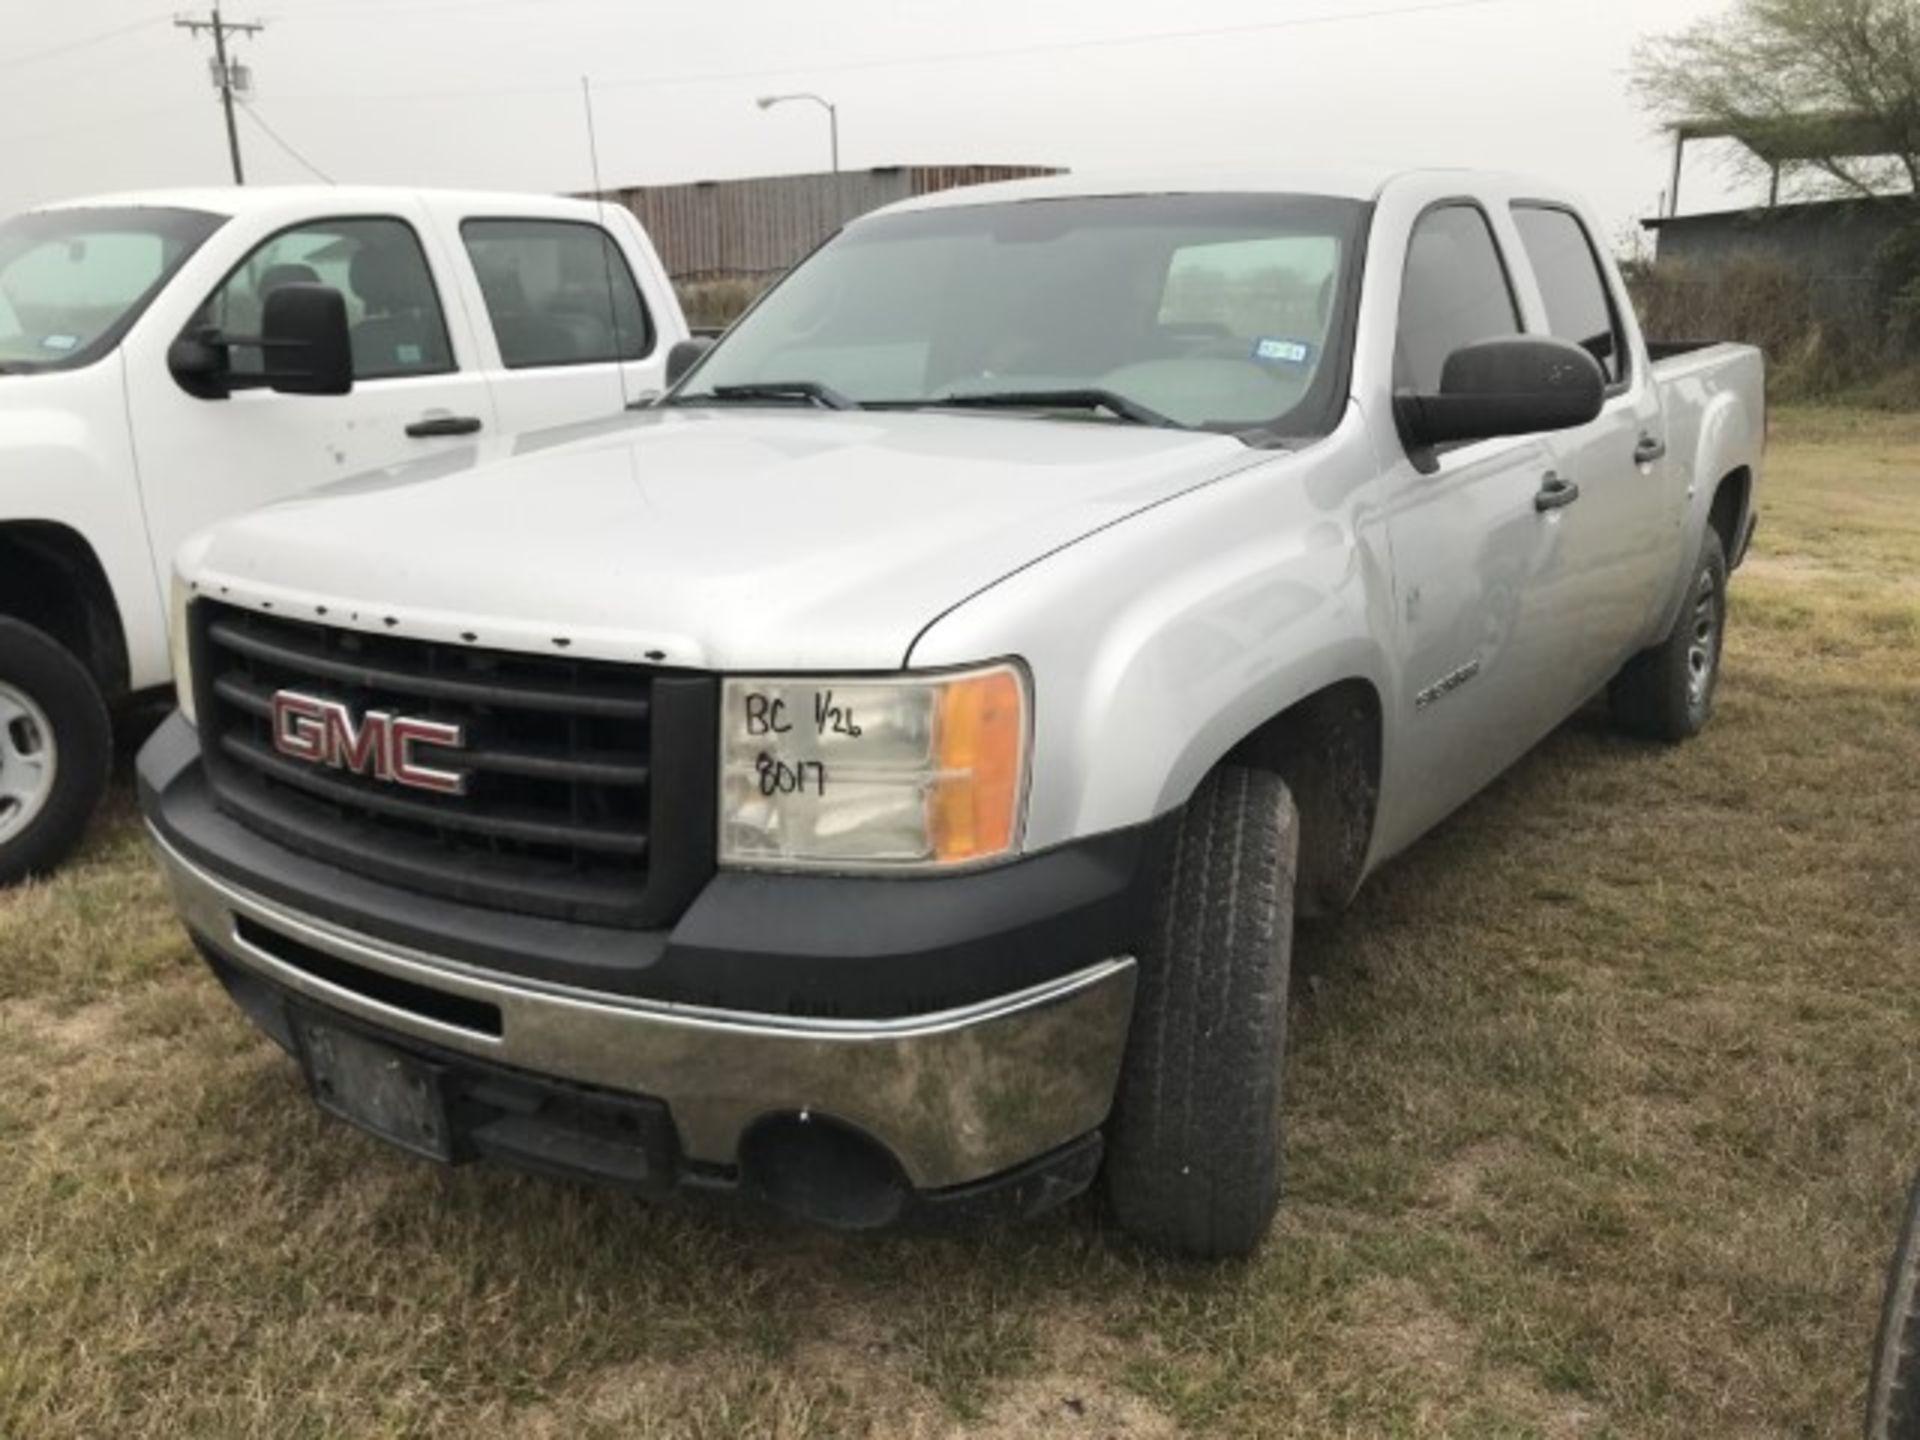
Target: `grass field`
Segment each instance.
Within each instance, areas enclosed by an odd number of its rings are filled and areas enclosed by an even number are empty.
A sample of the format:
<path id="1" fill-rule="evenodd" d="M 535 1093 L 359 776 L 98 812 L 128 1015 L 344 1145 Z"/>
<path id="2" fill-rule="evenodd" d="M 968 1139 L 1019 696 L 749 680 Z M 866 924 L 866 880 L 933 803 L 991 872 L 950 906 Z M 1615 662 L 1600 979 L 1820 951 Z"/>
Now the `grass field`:
<path id="1" fill-rule="evenodd" d="M 1879 1281 L 1920 1131 L 1920 418 L 1806 412 L 1779 417 L 1757 554 L 1737 578 L 1721 710 L 1705 738 L 1676 751 L 1623 742 L 1585 714 L 1369 887 L 1347 919 L 1302 938 L 1289 1070 L 1291 1198 L 1269 1245 L 1251 1266 L 1203 1270 L 1148 1259 L 1105 1232 L 1091 1203 L 1023 1229 L 933 1241 L 845 1240 L 485 1171 L 436 1172 L 318 1117 L 288 1064 L 233 1013 L 174 928 L 121 793 L 81 863 L 54 882 L 0 899 L 0 1436 L 443 1434 L 560 1436 L 1129 1435 L 1792 1437 L 1854 1434 Z"/>

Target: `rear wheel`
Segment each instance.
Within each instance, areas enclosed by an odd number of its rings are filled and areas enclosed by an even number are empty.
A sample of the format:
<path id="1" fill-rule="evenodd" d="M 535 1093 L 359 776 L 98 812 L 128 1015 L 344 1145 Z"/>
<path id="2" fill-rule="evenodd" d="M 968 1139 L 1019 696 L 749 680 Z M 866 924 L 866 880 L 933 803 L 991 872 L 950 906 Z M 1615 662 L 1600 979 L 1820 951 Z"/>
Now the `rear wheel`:
<path id="1" fill-rule="evenodd" d="M 92 676 L 78 660 L 45 633 L 17 621 L 0 619 L 0 887 L 51 869 L 73 849 L 104 792 L 112 755 L 111 725 L 105 702 Z"/>
<path id="2" fill-rule="evenodd" d="M 1726 617 L 1728 565 L 1719 533 L 1709 526 L 1692 572 L 1687 595 L 1672 631 L 1662 643 L 1632 658 L 1609 686 L 1609 705 L 1616 723 L 1631 734 L 1674 743 L 1696 736 L 1710 719 L 1719 676 Z"/>
<path id="3" fill-rule="evenodd" d="M 1112 1210 L 1123 1229 L 1147 1244 L 1203 1258 L 1245 1256 L 1264 1238 L 1278 1203 L 1281 1184 L 1281 1088 L 1298 848 L 1298 821 L 1285 782 L 1265 771 L 1223 766 L 1205 781 L 1184 810 L 1161 883 L 1154 926 L 1140 958 L 1140 978 L 1127 1055 L 1109 1133 L 1105 1184 Z"/>

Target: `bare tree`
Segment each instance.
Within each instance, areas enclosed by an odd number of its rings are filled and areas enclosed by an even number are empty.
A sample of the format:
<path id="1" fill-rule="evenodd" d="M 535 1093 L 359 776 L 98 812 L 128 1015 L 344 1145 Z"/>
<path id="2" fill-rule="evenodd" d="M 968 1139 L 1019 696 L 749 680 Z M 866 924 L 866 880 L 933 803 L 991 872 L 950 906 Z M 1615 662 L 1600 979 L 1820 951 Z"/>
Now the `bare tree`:
<path id="1" fill-rule="evenodd" d="M 1824 180 L 1823 189 L 1863 195 L 1882 193 L 1900 184 L 1920 192 L 1920 0 L 1736 0 L 1729 11 L 1677 33 L 1643 42 L 1634 55 L 1633 85 L 1650 108 L 1670 122 L 1740 138 L 1761 166 L 1798 161 Z"/>

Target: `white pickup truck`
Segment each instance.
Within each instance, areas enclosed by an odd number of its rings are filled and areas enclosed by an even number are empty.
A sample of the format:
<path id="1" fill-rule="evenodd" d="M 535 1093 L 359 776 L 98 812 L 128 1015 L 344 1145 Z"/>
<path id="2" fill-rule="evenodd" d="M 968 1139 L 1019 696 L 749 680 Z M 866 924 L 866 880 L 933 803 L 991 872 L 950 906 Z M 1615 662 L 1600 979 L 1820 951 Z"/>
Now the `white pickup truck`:
<path id="1" fill-rule="evenodd" d="M 1031 1214 L 1104 1179 L 1120 1224 L 1152 1243 L 1204 1256 L 1246 1252 L 1264 1234 L 1280 1191 L 1282 1049 L 1294 918 L 1343 907 L 1368 877 L 1604 688 L 1623 727 L 1668 742 L 1697 733 L 1713 706 L 1729 576 L 1750 534 L 1764 433 L 1762 357 L 1738 345 L 1651 355 L 1588 215 L 1554 185 L 1451 171 L 1115 185 L 1066 177 L 929 196 L 856 221 L 798 267 L 712 348 L 677 347 L 675 388 L 654 408 L 474 469 L 348 485 L 229 522 L 182 549 L 176 581 L 181 707 L 140 756 L 141 803 L 187 928 L 240 1007 L 301 1063 L 318 1104 L 443 1162 L 483 1156 L 637 1187 L 741 1193 L 825 1223 L 862 1227 L 985 1212 Z"/>
<path id="2" fill-rule="evenodd" d="M 411 459 L 468 450 L 476 433 L 516 433 L 609 415 L 661 388 L 666 354 L 688 331 L 649 239 L 627 211 L 550 197 L 338 187 L 225 189 L 105 197 L 35 210 L 0 223 L 0 886 L 55 864 L 78 838 L 104 786 L 111 754 L 109 706 L 170 680 L 164 604 L 168 560 L 184 537 L 227 515 L 337 478 Z M 273 295 L 319 284 L 339 294 L 346 310 L 348 374 L 325 386 L 284 374 L 290 352 L 258 346 Z"/>

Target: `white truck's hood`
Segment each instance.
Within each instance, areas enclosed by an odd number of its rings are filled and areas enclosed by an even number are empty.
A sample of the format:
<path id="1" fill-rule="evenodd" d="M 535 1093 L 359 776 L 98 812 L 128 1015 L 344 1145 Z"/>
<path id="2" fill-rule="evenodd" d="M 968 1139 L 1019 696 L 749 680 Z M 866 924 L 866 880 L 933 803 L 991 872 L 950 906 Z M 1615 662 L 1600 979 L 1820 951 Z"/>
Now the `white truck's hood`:
<path id="1" fill-rule="evenodd" d="M 1223 436 L 1033 418 L 915 414 L 687 411 L 642 413 L 562 444 L 534 436 L 497 464 L 476 449 L 438 466 L 364 478 L 224 524 L 183 551 L 181 569 L 207 595 L 296 615 L 324 612 L 327 623 L 502 647 L 707 668 L 897 668 L 926 624 L 987 585 L 1094 530 L 1200 484 L 1279 457 Z"/>

